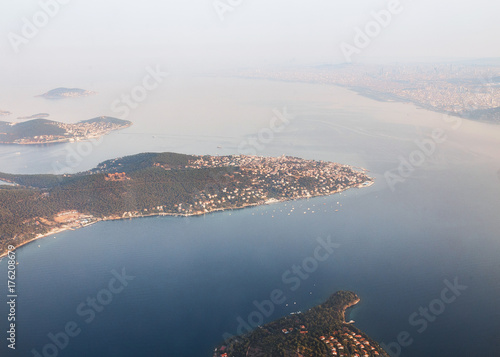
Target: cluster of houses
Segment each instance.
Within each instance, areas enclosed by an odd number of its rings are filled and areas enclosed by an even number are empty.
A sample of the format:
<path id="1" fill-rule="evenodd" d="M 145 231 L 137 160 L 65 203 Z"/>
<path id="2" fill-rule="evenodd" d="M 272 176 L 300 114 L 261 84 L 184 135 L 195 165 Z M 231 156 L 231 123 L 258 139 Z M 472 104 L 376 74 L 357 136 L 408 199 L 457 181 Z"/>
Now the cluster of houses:
<path id="1" fill-rule="evenodd" d="M 331 356 L 344 357 L 377 357 L 381 355 L 377 347 L 372 345 L 368 339 L 344 326 L 343 328 L 334 332 L 329 336 L 320 336 L 319 341 L 325 344 L 331 352 Z M 298 334 L 307 334 L 309 333 L 305 325 L 299 325 L 301 326 L 280 329 L 284 335 L 300 333 Z M 214 351 L 214 357 L 228 357 L 226 345 Z"/>
<path id="2" fill-rule="evenodd" d="M 296 330 L 301 334 L 307 334 L 309 333 L 306 328 L 305 325 L 301 325 L 300 328 L 294 329 L 295 328 L 282 329 L 282 333 L 284 334 L 288 334 Z"/>
<path id="3" fill-rule="evenodd" d="M 233 155 L 231 156 L 202 156 L 190 163 L 187 167 L 196 168 L 205 168 L 226 167 L 230 166 L 239 167 L 245 170 L 249 170 L 256 175 L 266 178 L 280 177 L 293 177 L 297 179 L 303 177 L 315 178 L 320 182 L 327 183 L 331 181 L 335 182 L 339 181 L 347 183 L 354 183 L 358 181 L 357 178 L 367 179 L 364 173 L 355 171 L 348 165 L 342 165 L 335 163 L 322 161 L 308 160 L 288 156 L 272 157 L 265 157 L 241 155 Z M 275 184 L 279 185 L 279 181 Z"/>
<path id="4" fill-rule="evenodd" d="M 120 129 L 124 125 L 108 121 L 82 121 L 74 124 L 68 123 L 57 123 L 57 126 L 61 128 L 66 130 L 66 134 L 76 139 L 84 139 L 90 137 L 94 137 L 98 136 L 103 135 L 113 130 Z M 106 117 L 101 117 L 102 119 Z"/>
<path id="5" fill-rule="evenodd" d="M 230 156 L 198 156 L 181 169 L 194 169 L 221 168 L 222 170 L 210 173 L 211 180 L 201 189 L 193 194 L 191 199 L 176 204 L 172 207 L 160 206 L 134 214 L 128 212 L 123 216 L 168 212 L 176 214 L 202 214 L 218 210 L 237 208 L 279 200 L 285 200 L 327 195 L 339 192 L 351 187 L 356 187 L 371 182 L 369 177 L 363 171 L 357 171 L 349 166 L 330 162 L 309 160 L 286 156 L 276 157 L 265 157 L 241 155 Z M 117 172 L 106 174 L 106 181 L 121 181 L 129 179 L 124 173 Z M 155 163 L 154 167 L 160 167 L 166 170 L 173 170 L 169 165 Z"/>
<path id="6" fill-rule="evenodd" d="M 228 355 L 226 351 L 227 347 L 225 346 L 221 346 L 220 348 L 215 350 L 215 352 L 214 356 L 219 357 L 228 357 Z"/>
<path id="7" fill-rule="evenodd" d="M 328 162 L 309 160 L 286 156 L 276 157 L 264 157 L 239 155 L 231 156 L 201 156 L 189 163 L 187 167 L 196 169 L 211 168 L 230 168 L 225 172 L 220 173 L 218 177 L 214 177 L 214 183 L 198 194 L 193 204 L 178 206 L 178 212 L 191 211 L 203 211 L 207 212 L 212 209 L 236 205 L 245 205 L 269 200 L 268 193 L 273 192 L 273 198 L 284 199 L 292 199 L 330 194 L 338 192 L 350 187 L 359 185 L 369 180 L 365 173 L 353 170 L 350 166 Z M 234 186 L 229 189 L 227 183 L 236 178 L 231 168 L 239 167 L 246 178 L 250 178 L 250 186 L 243 188 Z M 237 178 L 234 183 L 239 184 Z"/>
<path id="8" fill-rule="evenodd" d="M 348 330 L 340 331 L 336 331 L 333 335 L 328 337 L 322 336 L 319 337 L 320 341 L 323 341 L 329 348 L 331 350 L 332 356 L 336 356 L 343 357 L 341 356 L 360 357 L 375 357 L 380 355 L 374 346 L 371 346 L 369 341 L 367 339 L 360 335 Z"/>
<path id="9" fill-rule="evenodd" d="M 105 179 L 107 181 L 119 181 L 130 180 L 130 178 L 126 176 L 126 173 L 124 172 L 120 172 L 122 173 L 112 173 L 106 174 Z"/>
<path id="10" fill-rule="evenodd" d="M 13 140 L 13 143 L 20 144 L 31 144 L 57 142 L 65 142 L 67 141 L 72 142 L 101 136 L 107 134 L 108 132 L 122 128 L 125 125 L 107 121 L 83 121 L 76 123 L 71 123 L 53 122 L 53 125 L 65 131 L 65 132 L 57 134 L 45 134 L 33 136 L 27 135 L 23 137 Z M 10 124 L 14 125 L 15 123 Z"/>

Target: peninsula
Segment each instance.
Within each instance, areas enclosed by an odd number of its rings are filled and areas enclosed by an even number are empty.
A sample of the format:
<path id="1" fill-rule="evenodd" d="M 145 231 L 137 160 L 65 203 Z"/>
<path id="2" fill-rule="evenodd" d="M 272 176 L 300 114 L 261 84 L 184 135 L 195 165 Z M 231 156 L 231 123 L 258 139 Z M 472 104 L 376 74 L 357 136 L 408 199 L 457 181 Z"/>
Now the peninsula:
<path id="1" fill-rule="evenodd" d="M 102 116 L 95 118 L 81 121 L 74 124 L 70 124 L 44 119 L 34 119 L 22 122 L 10 122 L 0 121 L 0 144 L 16 144 L 25 145 L 55 143 L 68 142 L 96 138 L 105 135 L 114 130 L 120 130 L 133 124 L 129 121 L 110 117 Z"/>
<path id="2" fill-rule="evenodd" d="M 61 88 L 56 88 L 37 96 L 42 97 L 46 99 L 62 99 L 67 98 L 82 97 L 97 94 L 94 92 L 78 88 L 71 88 L 59 87 Z"/>
<path id="3" fill-rule="evenodd" d="M 326 302 L 303 313 L 295 313 L 260 327 L 245 335 L 231 338 L 214 350 L 213 357 L 252 357 L 275 356 L 298 357 L 315 357 L 330 356 L 349 357 L 361 356 L 370 357 L 390 357 L 378 344 L 350 323 L 346 323 L 344 319 L 345 310 L 358 303 L 360 299 L 355 293 L 347 291 L 339 291 L 332 295 Z"/>
<path id="4" fill-rule="evenodd" d="M 66 229 L 73 229 L 100 221 L 157 215 L 199 215 L 229 209 L 235 209 L 280 201 L 334 194 L 353 187 L 364 187 L 374 183 L 364 170 L 355 169 L 349 166 L 330 162 L 309 160 L 286 156 L 276 157 L 265 157 L 238 155 L 230 156 L 200 156 L 171 153 L 144 153 L 105 161 L 92 170 L 76 174 L 54 175 L 21 175 L 0 173 L 0 180 L 17 185 L 0 187 L 0 256 L 9 244 L 17 246 L 34 239 Z"/>

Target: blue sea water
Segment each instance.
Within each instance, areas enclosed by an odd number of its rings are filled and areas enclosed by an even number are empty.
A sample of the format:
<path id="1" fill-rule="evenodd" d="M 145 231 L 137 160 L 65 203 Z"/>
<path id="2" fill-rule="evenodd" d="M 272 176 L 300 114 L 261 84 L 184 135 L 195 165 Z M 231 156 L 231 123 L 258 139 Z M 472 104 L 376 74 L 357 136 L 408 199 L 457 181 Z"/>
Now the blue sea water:
<path id="1" fill-rule="evenodd" d="M 437 118 L 433 125 L 423 120 L 434 114 L 401 104 L 375 102 L 335 88 L 335 100 L 349 104 L 356 99 L 357 107 L 331 108 L 311 100 L 291 107 L 297 115 L 291 125 L 264 149 L 265 156 L 287 154 L 364 166 L 377 181 L 369 188 L 349 190 L 341 194 L 211 214 L 198 217 L 157 217 L 99 223 L 76 231 L 68 231 L 33 242 L 17 250 L 16 351 L 8 350 L 5 333 L 0 346 L 1 356 L 33 356 L 35 351 L 44 355 L 77 356 L 208 356 L 226 333 L 235 334 L 249 325 L 268 322 L 295 311 L 304 311 L 341 289 L 353 290 L 361 297 L 361 303 L 349 312 L 349 318 L 356 321 L 355 325 L 402 356 L 453 356 L 497 355 L 500 350 L 500 238 L 500 182 L 496 173 L 500 167 L 499 153 L 492 150 L 498 143 L 498 128 L 485 124 L 467 124 L 455 131 Z M 398 167 L 401 157 L 408 159 L 418 147 L 414 140 L 424 140 L 435 126 L 444 127 L 450 139 L 438 146 L 424 163 L 391 188 L 384 176 L 387 171 Z M 59 154 L 57 146 L 37 149 L 34 157 L 18 165 L 17 170 L 50 171 L 46 163 Z M 262 313 L 258 307 L 276 291 L 280 291 L 284 300 Z M 49 337 L 59 336 L 69 324 L 77 336 L 59 339 L 60 348 Z M 0 312 L 0 330 L 7 331 L 7 306 L 3 303 Z M 4 147 L 1 160 L 16 171 L 11 159 L 11 148 Z M 7 279 L 7 263 L 5 257 L 0 263 L 0 282 Z M 120 285 L 116 275 L 130 276 L 120 292 L 109 293 Z M 190 151 L 202 150 L 203 143 L 186 143 Z M 97 307 L 89 307 L 87 298 L 97 298 Z M 326 255 L 324 260 L 314 259 L 317 249 Z M 449 288 L 450 283 L 461 286 L 454 295 Z M 96 157 L 114 154 L 96 149 Z M 2 300 L 6 300 L 6 285 L 1 283 Z M 108 142 L 120 143 L 119 133 Z M 222 150 L 237 151 L 230 143 Z M 331 90 L 319 85 L 318 92 Z M 132 149 L 141 149 L 139 141 Z M 430 310 L 422 316 L 421 308 Z M 293 273 L 300 266 L 302 273 Z M 399 354 L 395 344 L 402 346 Z"/>

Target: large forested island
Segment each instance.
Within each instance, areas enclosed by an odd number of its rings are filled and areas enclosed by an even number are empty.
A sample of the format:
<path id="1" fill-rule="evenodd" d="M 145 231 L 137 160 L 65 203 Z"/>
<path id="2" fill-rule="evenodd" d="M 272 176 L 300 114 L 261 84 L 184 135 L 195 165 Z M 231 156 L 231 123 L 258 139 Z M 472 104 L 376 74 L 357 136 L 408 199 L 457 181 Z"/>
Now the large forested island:
<path id="1" fill-rule="evenodd" d="M 220 210 L 233 209 L 279 201 L 333 194 L 350 188 L 370 185 L 374 181 L 361 169 L 355 169 L 347 165 L 282 156 L 276 158 L 238 155 L 234 156 L 199 156 L 170 153 L 145 153 L 106 161 L 89 171 L 68 175 L 21 175 L 0 173 L 0 180 L 16 184 L 14 186 L 0 185 L 0 256 L 8 244 L 18 246 L 30 240 L 63 230 L 77 228 L 102 220 L 120 219 L 153 215 L 198 215 Z"/>
<path id="2" fill-rule="evenodd" d="M 0 121 L 0 144 L 20 144 L 24 145 L 68 142 L 96 138 L 107 134 L 111 131 L 121 129 L 129 126 L 133 123 L 129 121 L 110 117 L 102 116 L 91 119 L 80 121 L 74 124 L 70 124 L 44 119 L 35 119 L 23 122 L 10 122 Z"/>
<path id="3" fill-rule="evenodd" d="M 325 356 L 364 357 L 389 356 L 378 344 L 354 326 L 344 321 L 345 310 L 359 302 L 359 298 L 354 292 L 340 291 L 331 296 L 326 302 L 303 313 L 295 313 L 260 327 L 252 332 L 245 335 L 231 338 L 222 345 L 217 347 L 213 353 L 213 357 L 262 357 L 266 356 L 295 357 L 320 357 Z"/>

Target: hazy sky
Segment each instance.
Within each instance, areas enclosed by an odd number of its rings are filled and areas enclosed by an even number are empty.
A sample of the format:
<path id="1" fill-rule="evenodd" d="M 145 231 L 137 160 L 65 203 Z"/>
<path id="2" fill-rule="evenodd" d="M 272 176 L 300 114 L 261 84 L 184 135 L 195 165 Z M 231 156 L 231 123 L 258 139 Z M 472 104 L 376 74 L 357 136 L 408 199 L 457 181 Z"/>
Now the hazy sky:
<path id="1" fill-rule="evenodd" d="M 372 12 L 385 9 L 396 0 L 358 0 L 354 1 L 322 0 L 143 0 L 59 0 L 62 4 L 49 15 L 41 14 L 43 4 L 59 3 L 55 0 L 4 1 L 0 8 L 0 52 L 3 75 L 21 75 L 56 67 L 69 72 L 91 67 L 113 70 L 141 63 L 167 63 L 172 68 L 220 68 L 261 64 L 337 63 L 346 61 L 340 47 L 343 42 L 353 46 L 357 28 L 363 29 L 373 18 Z M 500 48 L 498 44 L 500 3 L 490 0 L 417 0 L 401 0 L 397 12 L 378 35 L 370 39 L 369 44 L 353 57 L 356 62 L 379 58 L 390 60 L 433 58 L 500 57 Z M 35 27 L 35 34 L 28 38 L 23 34 L 23 28 L 31 27 L 23 19 L 41 24 Z M 219 5 L 219 14 L 214 7 L 214 3 Z"/>

